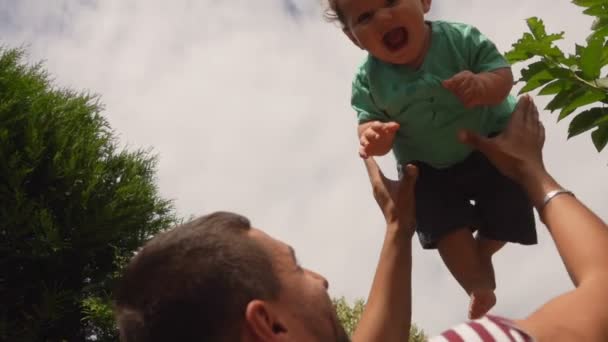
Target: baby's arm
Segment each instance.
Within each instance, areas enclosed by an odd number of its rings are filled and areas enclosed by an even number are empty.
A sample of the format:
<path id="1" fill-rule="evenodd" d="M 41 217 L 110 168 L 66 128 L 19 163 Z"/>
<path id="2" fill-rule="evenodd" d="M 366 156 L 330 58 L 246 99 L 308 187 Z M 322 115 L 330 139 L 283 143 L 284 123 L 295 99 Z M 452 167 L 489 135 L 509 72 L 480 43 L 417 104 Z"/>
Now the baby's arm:
<path id="1" fill-rule="evenodd" d="M 443 81 L 443 86 L 460 98 L 463 103 L 468 109 L 476 106 L 497 105 L 504 101 L 511 91 L 513 84 L 513 76 L 510 68 L 506 67 L 490 71 L 476 74 L 467 70 L 459 73 L 447 80 Z"/>
<path id="2" fill-rule="evenodd" d="M 367 68 L 361 67 L 353 82 L 353 89 L 351 103 L 357 114 L 359 124 L 357 129 L 360 144 L 359 147 L 359 155 L 365 159 L 371 156 L 381 156 L 387 154 L 392 148 L 396 132 L 399 128 L 399 124 L 395 122 L 390 122 L 391 118 L 376 105 L 371 92 L 367 75 Z"/>
<path id="3" fill-rule="evenodd" d="M 509 94 L 513 86 L 513 76 L 511 68 L 502 68 L 493 71 L 480 73 L 477 76 L 482 84 L 482 88 L 484 89 L 484 93 L 480 99 L 481 105 L 497 105 L 503 102 Z"/>
<path id="4" fill-rule="evenodd" d="M 358 134 L 360 142 L 359 150 L 359 154 L 362 158 L 366 158 L 370 156 L 381 156 L 387 154 L 391 149 L 394 141 L 395 135 L 400 126 L 395 122 L 388 122 L 388 123 L 377 121 L 370 121 L 358 125 Z"/>
<path id="5" fill-rule="evenodd" d="M 460 50 L 466 62 L 465 71 L 460 72 L 443 82 L 443 86 L 459 97 L 466 107 L 498 105 L 507 97 L 513 86 L 513 76 L 509 63 L 496 47 L 497 46 L 476 28 L 465 24 L 454 24 L 454 28 L 460 32 L 460 39 L 455 39 L 456 48 Z"/>

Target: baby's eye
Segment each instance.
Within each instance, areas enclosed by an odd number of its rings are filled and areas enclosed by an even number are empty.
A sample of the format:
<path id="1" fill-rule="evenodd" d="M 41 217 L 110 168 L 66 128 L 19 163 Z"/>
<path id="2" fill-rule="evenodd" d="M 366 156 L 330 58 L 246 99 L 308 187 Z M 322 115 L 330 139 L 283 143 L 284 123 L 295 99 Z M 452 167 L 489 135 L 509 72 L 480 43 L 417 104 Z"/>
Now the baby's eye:
<path id="1" fill-rule="evenodd" d="M 363 24 L 367 23 L 371 20 L 373 16 L 373 12 L 365 12 L 358 17 L 356 21 L 357 24 Z"/>
<path id="2" fill-rule="evenodd" d="M 395 6 L 393 5 L 397 4 L 398 0 L 387 0 L 386 2 L 389 7 L 391 6 Z"/>

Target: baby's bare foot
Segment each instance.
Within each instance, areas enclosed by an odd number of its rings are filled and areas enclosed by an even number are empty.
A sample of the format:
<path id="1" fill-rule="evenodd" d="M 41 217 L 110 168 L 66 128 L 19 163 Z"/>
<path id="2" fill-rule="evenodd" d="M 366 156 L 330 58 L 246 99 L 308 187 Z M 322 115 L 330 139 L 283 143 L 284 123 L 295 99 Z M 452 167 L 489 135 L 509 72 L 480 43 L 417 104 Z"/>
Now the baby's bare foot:
<path id="1" fill-rule="evenodd" d="M 469 319 L 476 319 L 481 317 L 487 313 L 496 303 L 496 297 L 493 290 L 489 289 L 479 289 L 471 292 L 470 298 L 469 315 Z"/>

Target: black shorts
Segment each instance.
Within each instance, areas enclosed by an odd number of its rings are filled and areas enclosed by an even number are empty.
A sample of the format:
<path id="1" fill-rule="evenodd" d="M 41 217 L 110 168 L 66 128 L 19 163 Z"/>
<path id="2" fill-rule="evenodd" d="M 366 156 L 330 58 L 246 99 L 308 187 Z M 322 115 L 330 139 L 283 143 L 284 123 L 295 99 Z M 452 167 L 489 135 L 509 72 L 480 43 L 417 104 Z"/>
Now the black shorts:
<path id="1" fill-rule="evenodd" d="M 475 150 L 469 157 L 462 162 L 446 169 L 437 169 L 421 162 L 411 162 L 419 168 L 419 175 L 415 189 L 417 226 L 416 230 L 423 248 L 428 249 L 437 248 L 437 243 L 447 234 L 458 229 L 468 227 L 484 238 L 527 245 L 536 244 L 537 238 L 533 208 L 526 194 L 520 186 L 499 172 L 484 155 Z M 401 166 L 398 172 L 401 176 Z"/>

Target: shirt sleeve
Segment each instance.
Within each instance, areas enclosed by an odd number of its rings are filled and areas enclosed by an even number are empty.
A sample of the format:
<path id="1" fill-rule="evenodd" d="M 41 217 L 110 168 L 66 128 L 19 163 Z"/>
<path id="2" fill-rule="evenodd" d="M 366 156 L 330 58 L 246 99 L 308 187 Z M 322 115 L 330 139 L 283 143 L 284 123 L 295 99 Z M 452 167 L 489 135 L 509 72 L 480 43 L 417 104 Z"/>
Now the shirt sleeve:
<path id="1" fill-rule="evenodd" d="M 468 26 L 464 31 L 464 40 L 466 45 L 465 47 L 468 52 L 469 65 L 473 73 L 478 73 L 491 71 L 502 68 L 509 68 L 510 66 L 506 59 L 498 50 L 493 42 L 484 35 L 476 28 L 472 26 Z"/>
<path id="2" fill-rule="evenodd" d="M 353 81 L 352 87 L 351 104 L 357 115 L 359 125 L 370 121 L 381 121 L 385 122 L 388 121 L 388 116 L 376 104 L 370 89 L 367 73 L 364 66 L 359 69 L 359 70 Z"/>

